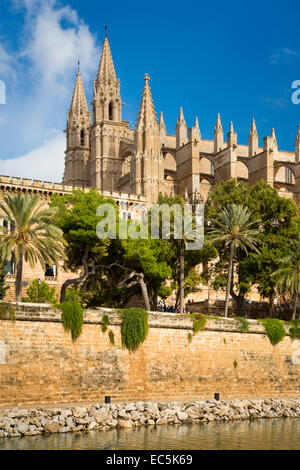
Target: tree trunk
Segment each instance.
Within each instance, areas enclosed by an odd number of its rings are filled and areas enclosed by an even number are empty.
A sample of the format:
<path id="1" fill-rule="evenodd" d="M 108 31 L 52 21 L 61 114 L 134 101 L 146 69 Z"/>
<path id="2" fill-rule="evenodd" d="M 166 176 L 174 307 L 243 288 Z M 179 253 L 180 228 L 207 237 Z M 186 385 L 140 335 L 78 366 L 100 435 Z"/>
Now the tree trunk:
<path id="1" fill-rule="evenodd" d="M 60 303 L 64 302 L 65 300 L 66 291 L 69 286 L 74 284 L 78 284 L 85 281 L 88 278 L 89 274 L 87 261 L 87 257 L 89 252 L 89 248 L 86 248 L 82 261 L 82 262 L 84 269 L 83 275 L 78 278 L 73 279 L 69 279 L 64 282 L 61 288 L 60 299 Z"/>
<path id="2" fill-rule="evenodd" d="M 15 290 L 16 302 L 21 302 L 22 300 L 22 283 L 23 263 L 23 251 L 24 250 L 20 249 L 16 265 L 16 273 Z"/>
<path id="3" fill-rule="evenodd" d="M 209 315 L 210 298 L 210 282 L 208 280 L 208 289 L 207 304 L 207 315 Z"/>
<path id="4" fill-rule="evenodd" d="M 144 280 L 144 276 L 142 274 L 138 274 L 138 279 L 141 289 L 145 305 L 147 311 L 149 311 L 151 310 L 150 306 L 148 293 L 146 284 L 145 284 Z"/>
<path id="5" fill-rule="evenodd" d="M 272 319 L 274 316 L 274 300 L 275 296 L 273 295 L 272 294 L 269 298 L 269 314 Z"/>
<path id="6" fill-rule="evenodd" d="M 181 314 L 184 313 L 184 261 L 185 247 L 185 243 L 183 238 L 181 239 L 180 254 L 180 312 Z"/>
<path id="7" fill-rule="evenodd" d="M 297 311 L 297 299 L 298 295 L 296 291 L 294 299 L 294 305 L 292 317 L 292 320 L 295 320 Z"/>
<path id="8" fill-rule="evenodd" d="M 225 311 L 225 317 L 229 316 L 228 315 L 228 311 L 229 299 L 231 284 L 233 267 L 234 247 L 234 243 L 232 240 L 230 247 L 229 265 L 228 270 L 228 275 L 226 292 Z"/>

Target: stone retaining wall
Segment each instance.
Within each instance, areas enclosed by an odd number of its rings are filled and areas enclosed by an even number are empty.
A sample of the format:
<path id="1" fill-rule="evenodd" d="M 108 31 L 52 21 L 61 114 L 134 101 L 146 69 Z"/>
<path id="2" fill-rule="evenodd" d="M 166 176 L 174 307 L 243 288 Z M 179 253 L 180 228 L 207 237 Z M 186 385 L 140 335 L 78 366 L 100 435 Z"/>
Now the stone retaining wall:
<path id="1" fill-rule="evenodd" d="M 139 401 L 135 403 L 103 404 L 96 404 L 89 406 L 58 408 L 16 409 L 7 410 L 0 415 L 0 437 L 11 437 L 32 436 L 42 434 L 88 431 L 96 429 L 103 430 L 117 428 L 121 429 L 138 427 L 144 425 L 148 426 L 170 424 L 199 423 L 207 423 L 217 421 L 225 422 L 261 418 L 300 418 L 300 400 L 268 399 L 258 399 L 254 400 L 237 400 L 225 401 L 207 400 L 209 401 L 159 403 Z"/>
<path id="2" fill-rule="evenodd" d="M 300 353 L 300 340 L 292 341 L 288 336 L 276 346 L 272 346 L 264 333 L 263 324 L 253 320 L 247 333 L 241 333 L 237 322 L 232 319 L 220 319 L 208 318 L 205 329 L 194 335 L 191 344 L 188 339 L 188 333 L 192 333 L 193 321 L 186 316 L 167 313 L 149 315 L 149 332 L 145 343 L 133 354 L 122 348 L 120 326 L 122 322 L 115 311 L 104 309 L 86 311 L 82 334 L 74 344 L 69 334 L 64 331 L 61 321 L 61 312 L 46 306 L 20 303 L 16 308 L 16 320 L 0 319 L 0 407 L 7 408 L 18 406 L 25 407 L 50 404 L 55 405 L 103 402 L 106 395 L 111 396 L 113 402 L 148 400 L 155 401 L 189 401 L 213 398 L 215 392 L 220 393 L 221 399 L 269 397 L 300 397 L 300 373 L 298 357 Z M 101 323 L 104 314 L 108 314 L 110 321 L 108 332 L 102 334 Z M 109 329 L 115 333 L 115 347 L 110 342 L 108 333 Z"/>

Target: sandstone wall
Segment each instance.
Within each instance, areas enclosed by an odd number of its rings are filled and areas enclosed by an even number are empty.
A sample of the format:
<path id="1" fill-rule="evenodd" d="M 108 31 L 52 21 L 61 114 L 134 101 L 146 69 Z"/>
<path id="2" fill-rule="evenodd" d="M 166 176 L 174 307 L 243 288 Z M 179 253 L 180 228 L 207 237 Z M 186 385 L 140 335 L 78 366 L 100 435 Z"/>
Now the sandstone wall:
<path id="1" fill-rule="evenodd" d="M 265 335 L 263 326 L 255 321 L 250 321 L 249 333 L 241 333 L 233 319 L 224 320 L 208 319 L 205 329 L 194 336 L 192 342 L 188 342 L 188 333 L 192 331 L 192 321 L 185 316 L 166 314 L 150 314 L 149 319 L 149 333 L 147 339 L 137 352 L 131 354 L 121 347 L 120 320 L 115 312 L 102 310 L 86 311 L 82 336 L 73 344 L 69 333 L 65 332 L 60 321 L 60 312 L 46 306 L 20 305 L 16 309 L 16 320 L 0 319 L 0 406 L 4 408 L 24 405 L 104 402 L 104 395 L 111 395 L 112 401 L 145 400 L 159 401 L 176 400 L 195 400 L 213 398 L 215 392 L 220 393 L 221 399 L 256 397 L 300 397 L 300 371 L 296 353 L 300 350 L 300 340 L 292 342 L 288 336 L 274 348 Z M 111 345 L 108 334 L 101 331 L 101 317 L 108 312 L 110 319 L 109 329 L 114 331 L 116 346 Z"/>

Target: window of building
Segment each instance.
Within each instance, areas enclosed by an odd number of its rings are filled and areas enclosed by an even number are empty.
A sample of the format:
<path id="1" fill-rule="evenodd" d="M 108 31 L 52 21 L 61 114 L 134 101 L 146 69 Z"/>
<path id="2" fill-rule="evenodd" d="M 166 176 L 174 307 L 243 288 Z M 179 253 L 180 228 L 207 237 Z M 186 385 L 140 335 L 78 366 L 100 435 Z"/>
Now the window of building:
<path id="1" fill-rule="evenodd" d="M 9 262 L 8 261 L 4 267 L 4 271 L 5 269 L 8 273 L 9 274 L 13 275 L 14 273 L 15 275 L 15 264 L 13 259 L 12 258 Z"/>
<path id="2" fill-rule="evenodd" d="M 54 264 L 51 266 L 47 264 L 46 265 L 45 276 L 48 277 L 56 277 L 57 273 L 57 269 L 55 264 Z"/>
<path id="3" fill-rule="evenodd" d="M 211 176 L 214 176 L 215 172 L 214 166 L 211 162 L 211 168 L 210 169 L 211 171 L 210 172 Z"/>
<path id="4" fill-rule="evenodd" d="M 113 104 L 114 103 L 110 102 L 109 107 L 109 120 L 111 120 L 112 122 L 113 118 Z"/>
<path id="5" fill-rule="evenodd" d="M 84 146 L 85 140 L 85 134 L 83 129 L 82 128 L 80 136 L 80 140 L 81 146 Z"/>
<path id="6" fill-rule="evenodd" d="M 130 211 L 128 214 L 128 220 L 131 220 L 132 218 Z"/>
<path id="7" fill-rule="evenodd" d="M 292 173 L 291 169 L 287 167 L 286 169 L 285 167 L 285 182 L 288 184 L 292 184 Z"/>

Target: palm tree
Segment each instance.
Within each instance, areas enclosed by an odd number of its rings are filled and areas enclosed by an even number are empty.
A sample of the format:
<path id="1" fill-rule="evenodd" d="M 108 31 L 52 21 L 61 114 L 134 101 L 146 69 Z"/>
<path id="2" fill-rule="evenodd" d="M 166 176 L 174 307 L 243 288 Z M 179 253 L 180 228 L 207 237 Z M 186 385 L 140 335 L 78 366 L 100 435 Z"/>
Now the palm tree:
<path id="1" fill-rule="evenodd" d="M 296 317 L 297 304 L 298 298 L 300 291 L 300 234 L 299 234 L 293 244 L 291 248 L 291 253 L 282 259 L 281 267 L 272 275 L 277 279 L 277 287 L 279 291 L 284 292 L 288 292 L 293 296 L 294 300 L 294 304 L 292 317 L 293 321 Z"/>
<path id="2" fill-rule="evenodd" d="M 38 260 L 45 270 L 45 264 L 57 264 L 60 256 L 64 258 L 63 244 L 65 244 L 62 231 L 54 224 L 52 219 L 55 209 L 49 208 L 45 208 L 45 203 L 41 199 L 39 195 L 19 194 L 9 195 L 2 196 L 2 202 L 0 199 L 0 216 L 5 219 L 10 229 L 0 236 L 0 247 L 1 257 L 9 261 L 13 255 L 16 263 L 16 281 L 15 285 L 17 302 L 21 302 L 23 265 L 23 260 L 28 261 L 32 269 Z"/>
<path id="3" fill-rule="evenodd" d="M 247 208 L 242 205 L 231 204 L 226 206 L 221 212 L 217 220 L 211 220 L 212 225 L 209 231 L 209 238 L 213 244 L 218 244 L 222 243 L 225 247 L 229 247 L 229 261 L 227 283 L 225 309 L 225 317 L 227 317 L 228 313 L 229 296 L 233 273 L 234 265 L 234 257 L 237 249 L 241 249 L 247 253 L 249 248 L 258 252 L 256 246 L 259 241 L 258 236 L 259 232 L 258 225 L 259 220 L 251 221 L 252 214 Z"/>

